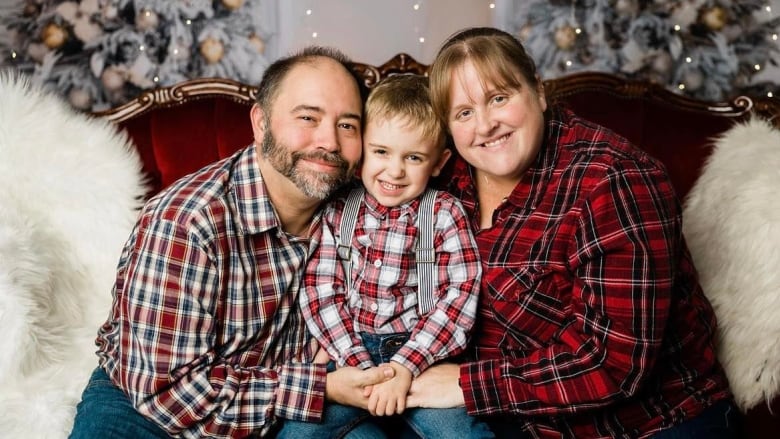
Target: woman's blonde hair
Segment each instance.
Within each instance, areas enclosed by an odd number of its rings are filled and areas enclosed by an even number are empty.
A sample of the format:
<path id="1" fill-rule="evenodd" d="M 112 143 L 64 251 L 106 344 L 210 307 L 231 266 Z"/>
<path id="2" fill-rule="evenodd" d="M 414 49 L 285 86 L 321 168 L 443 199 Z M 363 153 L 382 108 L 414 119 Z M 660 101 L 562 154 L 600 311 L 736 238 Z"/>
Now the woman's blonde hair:
<path id="1" fill-rule="evenodd" d="M 521 87 L 523 79 L 536 91 L 540 85 L 534 61 L 528 54 L 519 40 L 510 34 L 495 28 L 483 27 L 463 29 L 450 37 L 440 49 L 430 69 L 429 76 L 432 105 L 436 114 L 443 123 L 447 124 L 450 101 L 450 89 L 453 71 L 467 61 L 471 61 L 483 82 L 491 81 L 499 89 L 517 89 Z"/>
<path id="2" fill-rule="evenodd" d="M 371 90 L 365 106 L 365 126 L 375 120 L 387 120 L 398 118 L 405 121 L 412 127 L 421 128 L 424 139 L 431 139 L 438 148 L 442 148 L 445 142 L 445 131 L 431 104 L 427 78 L 419 75 L 394 75 L 382 80 Z"/>

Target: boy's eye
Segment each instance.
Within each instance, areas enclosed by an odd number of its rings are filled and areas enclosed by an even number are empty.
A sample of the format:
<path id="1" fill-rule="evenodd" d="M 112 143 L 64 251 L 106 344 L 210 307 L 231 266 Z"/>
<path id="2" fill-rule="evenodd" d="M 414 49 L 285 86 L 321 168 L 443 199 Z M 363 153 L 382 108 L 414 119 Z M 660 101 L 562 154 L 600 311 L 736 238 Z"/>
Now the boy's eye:
<path id="1" fill-rule="evenodd" d="M 424 159 L 420 156 L 416 155 L 411 155 L 407 158 L 411 161 L 418 162 L 423 160 Z"/>

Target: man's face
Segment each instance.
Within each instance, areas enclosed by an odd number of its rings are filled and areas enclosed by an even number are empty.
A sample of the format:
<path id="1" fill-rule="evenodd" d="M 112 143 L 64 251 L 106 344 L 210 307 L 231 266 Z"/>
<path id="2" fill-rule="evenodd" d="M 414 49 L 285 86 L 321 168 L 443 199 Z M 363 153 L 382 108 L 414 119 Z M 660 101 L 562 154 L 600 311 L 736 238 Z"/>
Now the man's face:
<path id="1" fill-rule="evenodd" d="M 351 178 L 361 154 L 362 143 L 361 132 L 362 104 L 358 89 L 351 75 L 339 63 L 327 58 L 320 58 L 311 63 L 302 63 L 295 66 L 284 79 L 268 113 L 253 116 L 256 140 L 261 144 L 263 158 L 282 176 L 294 184 L 297 189 L 307 197 L 321 200 L 327 198 L 332 192 Z"/>

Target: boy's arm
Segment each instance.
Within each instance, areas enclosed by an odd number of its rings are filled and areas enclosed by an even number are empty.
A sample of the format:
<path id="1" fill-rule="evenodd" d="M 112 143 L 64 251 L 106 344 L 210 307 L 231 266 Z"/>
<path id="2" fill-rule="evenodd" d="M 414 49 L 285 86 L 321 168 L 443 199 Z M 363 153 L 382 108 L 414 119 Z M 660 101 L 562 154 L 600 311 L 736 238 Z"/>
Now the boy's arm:
<path id="1" fill-rule="evenodd" d="M 374 366 L 370 356 L 353 328 L 352 322 L 354 318 L 348 308 L 344 269 L 337 255 L 337 242 L 334 232 L 339 225 L 332 220 L 341 216 L 341 211 L 329 206 L 324 217 L 321 242 L 313 254 L 307 266 L 303 281 L 303 290 L 299 298 L 299 304 L 308 328 L 311 333 L 339 366 L 350 366 L 364 369 Z"/>
<path id="2" fill-rule="evenodd" d="M 467 344 L 469 333 L 475 321 L 482 270 L 476 243 L 470 229 L 469 221 L 461 204 L 451 195 L 439 192 L 435 206 L 435 234 L 434 243 L 436 259 L 435 268 L 438 290 L 437 305 L 426 315 L 419 320 L 407 342 L 391 359 L 409 369 L 415 377 L 432 364 L 443 359 L 456 355 L 464 350 Z"/>

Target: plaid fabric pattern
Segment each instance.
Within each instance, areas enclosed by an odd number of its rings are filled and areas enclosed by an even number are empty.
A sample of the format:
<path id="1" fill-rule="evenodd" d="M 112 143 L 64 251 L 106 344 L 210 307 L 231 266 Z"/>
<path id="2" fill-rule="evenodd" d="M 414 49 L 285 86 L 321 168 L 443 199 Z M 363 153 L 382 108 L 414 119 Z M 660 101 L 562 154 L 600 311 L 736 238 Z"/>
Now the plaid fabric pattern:
<path id="1" fill-rule="evenodd" d="M 101 364 L 115 383 L 125 390 L 137 410 L 171 433 L 185 437 L 244 437 L 257 430 L 270 427 L 277 417 L 310 421 L 319 419 L 324 402 L 325 366 L 308 364 L 313 350 L 296 304 L 303 270 L 315 241 L 289 236 L 282 231 L 260 174 L 254 145 L 181 180 L 146 204 L 121 256 L 114 291 L 114 302 L 109 318 L 99 331 L 97 341 Z M 314 231 L 319 229 L 319 216 L 311 226 Z"/>
<path id="2" fill-rule="evenodd" d="M 461 366 L 461 383 L 469 413 L 476 415 L 504 415 L 529 429 L 534 437 L 641 437 L 694 416 L 717 401 L 729 397 L 728 384 L 714 354 L 715 315 L 702 292 L 682 235 L 680 206 L 663 166 L 613 133 L 565 111 L 554 112 L 547 126 L 546 139 L 536 162 L 495 213 L 493 226 L 475 234 L 484 265 L 478 324 L 474 336 L 476 362 Z M 479 223 L 475 186 L 468 165 L 460 159 L 449 190 L 460 198 L 476 231 Z"/>
<path id="3" fill-rule="evenodd" d="M 391 359 L 405 366 L 416 376 L 433 363 L 464 351 L 475 319 L 481 271 L 478 252 L 463 209 L 459 202 L 447 193 L 439 192 L 434 203 L 434 241 L 438 298 L 435 308 L 421 319 L 417 311 L 417 273 L 414 254 L 417 231 L 415 226 L 420 199 L 392 208 L 380 205 L 370 194 L 365 193 L 365 201 L 359 210 L 352 242 L 352 291 L 346 291 L 344 269 L 336 253 L 345 198 L 339 199 L 329 204 L 324 213 L 322 240 L 306 270 L 304 285 L 305 291 L 300 295 L 301 307 L 310 331 L 338 364 L 366 368 L 374 365 L 360 339 L 359 332 L 378 334 L 411 332 L 410 338 Z"/>

